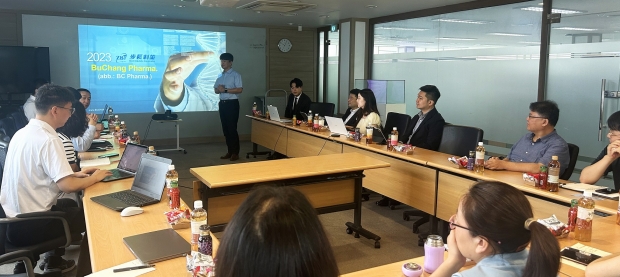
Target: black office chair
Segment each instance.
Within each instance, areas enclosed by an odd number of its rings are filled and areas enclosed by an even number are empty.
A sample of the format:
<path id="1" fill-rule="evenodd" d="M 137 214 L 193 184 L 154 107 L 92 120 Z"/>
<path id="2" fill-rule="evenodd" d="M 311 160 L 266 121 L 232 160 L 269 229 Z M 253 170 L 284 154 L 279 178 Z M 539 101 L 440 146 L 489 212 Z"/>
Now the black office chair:
<path id="1" fill-rule="evenodd" d="M 15 133 L 17 131 L 15 125 L 15 123 L 13 117 L 9 115 L 9 116 L 6 117 L 2 119 L 0 119 L 0 133 L 7 135 L 8 137 L 12 137 Z"/>
<path id="2" fill-rule="evenodd" d="M 409 123 L 410 124 L 411 119 L 410 115 L 393 112 L 389 112 L 386 118 L 386 122 L 383 131 L 386 137 L 391 133 L 394 127 L 396 127 L 399 134 L 398 141 L 404 141 L 408 138 L 403 137 Z"/>
<path id="3" fill-rule="evenodd" d="M 14 121 L 15 131 L 17 131 L 26 126 L 29 122 L 25 114 L 22 106 L 20 106 L 17 111 L 13 112 L 10 116 L 12 117 Z"/>
<path id="4" fill-rule="evenodd" d="M 314 115 L 318 113 L 321 116 L 334 116 L 335 106 L 333 103 L 328 103 L 312 102 L 310 105 L 310 109 Z"/>
<path id="5" fill-rule="evenodd" d="M 478 143 L 483 140 L 483 130 L 479 128 L 466 126 L 446 124 L 444 127 L 442 137 L 438 151 L 440 152 L 458 156 L 468 156 L 469 151 L 475 150 Z M 424 224 L 430 221 L 430 215 L 420 210 L 415 210 L 411 211 L 407 211 L 403 212 L 403 219 L 409 221 L 410 217 L 416 216 L 421 218 L 416 221 L 412 224 L 412 231 L 415 233 L 419 233 L 419 227 Z M 418 245 L 422 246 L 426 238 L 426 235 L 419 235 Z"/>
<path id="6" fill-rule="evenodd" d="M 568 142 L 568 147 L 570 159 L 569 163 L 566 169 L 562 175 L 561 174 L 560 179 L 567 180 L 570 178 L 574 170 L 578 156 L 579 152 L 579 147 L 576 145 L 569 143 Z"/>

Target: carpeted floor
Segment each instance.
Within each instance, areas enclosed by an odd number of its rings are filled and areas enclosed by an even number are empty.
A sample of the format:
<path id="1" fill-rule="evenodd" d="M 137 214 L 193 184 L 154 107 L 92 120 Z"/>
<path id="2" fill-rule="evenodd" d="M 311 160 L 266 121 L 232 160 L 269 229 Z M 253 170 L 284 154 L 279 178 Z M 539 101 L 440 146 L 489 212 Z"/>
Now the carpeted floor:
<path id="1" fill-rule="evenodd" d="M 379 195 L 373 193 L 368 202 L 363 202 L 362 215 L 362 223 L 365 228 L 375 233 L 381 237 L 381 249 L 374 249 L 374 241 L 363 238 L 355 238 L 351 235 L 346 234 L 345 222 L 353 220 L 353 210 L 319 215 L 329 237 L 341 274 L 352 272 L 423 255 L 423 247 L 417 246 L 418 236 L 411 231 L 411 222 L 404 221 L 402 217 L 402 211 L 412 209 L 404 205 L 398 206 L 396 210 L 390 210 L 389 208 L 376 206 L 374 202 L 380 199 Z M 251 151 L 251 142 L 242 142 L 240 160 L 232 162 L 218 158 L 225 153 L 226 147 L 224 143 L 218 143 L 187 145 L 180 145 L 188 151 L 187 155 L 180 152 L 161 152 L 159 155 L 172 159 L 179 174 L 179 181 L 182 199 L 188 204 L 192 203 L 192 182 L 196 179 L 189 172 L 189 168 L 225 164 L 249 162 L 265 160 L 265 156 L 245 158 L 245 153 Z M 79 246 L 71 246 L 66 253 L 65 258 L 77 260 L 79 253 Z M 0 266 L 0 274 L 12 272 L 13 265 Z M 421 231 L 428 231 L 428 224 L 421 226 Z M 75 276 L 75 270 L 64 275 L 66 276 Z M 215 237 L 221 237 L 222 233 L 215 233 Z M 158 146 L 159 150 L 170 146 Z"/>

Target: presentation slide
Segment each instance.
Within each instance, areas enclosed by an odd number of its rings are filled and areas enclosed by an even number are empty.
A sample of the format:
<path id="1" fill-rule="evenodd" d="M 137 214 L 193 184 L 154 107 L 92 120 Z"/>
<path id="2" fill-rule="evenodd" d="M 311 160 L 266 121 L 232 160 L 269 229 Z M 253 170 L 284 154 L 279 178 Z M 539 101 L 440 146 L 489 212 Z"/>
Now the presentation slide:
<path id="1" fill-rule="evenodd" d="M 106 104 L 113 108 L 114 113 L 163 113 L 166 109 L 173 112 L 218 111 L 219 97 L 213 90 L 215 81 L 222 71 L 219 58 L 220 54 L 226 52 L 226 32 L 159 29 L 109 26 L 78 25 L 79 45 L 80 86 L 91 91 L 92 99 L 89 112 L 100 113 Z"/>

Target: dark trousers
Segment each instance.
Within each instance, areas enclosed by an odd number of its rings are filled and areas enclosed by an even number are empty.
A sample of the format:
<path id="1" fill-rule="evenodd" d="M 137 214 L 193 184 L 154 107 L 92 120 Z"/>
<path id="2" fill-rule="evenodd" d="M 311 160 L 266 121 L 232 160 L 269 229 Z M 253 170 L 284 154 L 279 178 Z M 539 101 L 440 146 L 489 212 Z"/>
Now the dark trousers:
<path id="1" fill-rule="evenodd" d="M 61 221 L 57 220 L 32 220 L 28 221 L 15 223 L 10 224 L 7 229 L 7 240 L 15 246 L 26 246 L 40 243 L 60 237 L 65 237 L 64 228 Z M 70 232 L 73 238 L 79 238 L 86 230 L 84 212 L 82 208 L 78 207 L 77 203 L 71 199 L 63 198 L 58 200 L 56 205 L 52 206 L 52 211 L 60 211 L 65 212 L 65 218 L 69 226 Z M 90 262 L 88 244 L 86 237 L 84 237 L 81 244 L 78 271 L 82 267 L 87 267 L 86 271 L 90 271 Z M 64 255 L 64 248 L 48 251 L 46 255 Z M 37 260 L 40 253 L 34 253 Z"/>
<path id="2" fill-rule="evenodd" d="M 235 99 L 236 100 L 220 100 L 219 105 L 219 111 L 223 133 L 225 137 L 228 149 L 228 153 L 233 154 L 239 154 L 240 148 L 239 138 L 237 130 L 237 125 L 239 117 L 239 101 Z"/>

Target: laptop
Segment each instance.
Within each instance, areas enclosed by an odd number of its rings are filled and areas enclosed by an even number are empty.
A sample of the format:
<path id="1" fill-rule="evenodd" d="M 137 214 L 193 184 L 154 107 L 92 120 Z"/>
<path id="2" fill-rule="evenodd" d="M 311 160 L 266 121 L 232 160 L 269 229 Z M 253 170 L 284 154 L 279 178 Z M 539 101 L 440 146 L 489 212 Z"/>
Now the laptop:
<path id="1" fill-rule="evenodd" d="M 106 115 L 108 109 L 108 105 L 106 104 L 101 115 L 98 120 L 98 123 L 102 123 L 104 120 L 107 121 L 107 119 L 105 119 L 105 115 Z"/>
<path id="2" fill-rule="evenodd" d="M 148 150 L 147 146 L 143 145 L 128 143 L 116 169 L 109 170 L 114 174 L 106 177 L 101 181 L 106 182 L 122 179 L 130 178 L 135 176 L 139 166 L 142 154 L 147 152 Z"/>
<path id="3" fill-rule="evenodd" d="M 333 133 L 346 136 L 348 133 L 343 120 L 340 118 L 335 117 L 325 116 L 325 119 L 329 128 L 331 133 Z"/>
<path id="4" fill-rule="evenodd" d="M 155 204 L 160 202 L 162 197 L 162 193 L 165 186 L 165 178 L 169 165 L 173 162 L 169 159 L 148 154 L 142 153 L 140 162 L 136 177 L 133 181 L 131 189 L 89 198 L 94 202 L 116 211 L 121 211 L 125 208 L 130 206 L 139 207 Z"/>
<path id="5" fill-rule="evenodd" d="M 269 110 L 271 120 L 280 122 L 285 123 L 289 123 L 293 121 L 289 119 L 281 119 L 278 112 L 277 107 L 273 106 L 269 105 L 271 106 L 268 106 L 268 112 Z"/>
<path id="6" fill-rule="evenodd" d="M 141 234 L 123 238 L 123 241 L 133 254 L 143 263 L 150 264 L 183 256 L 190 253 L 191 247 L 189 243 L 174 230 L 170 228 Z"/>

